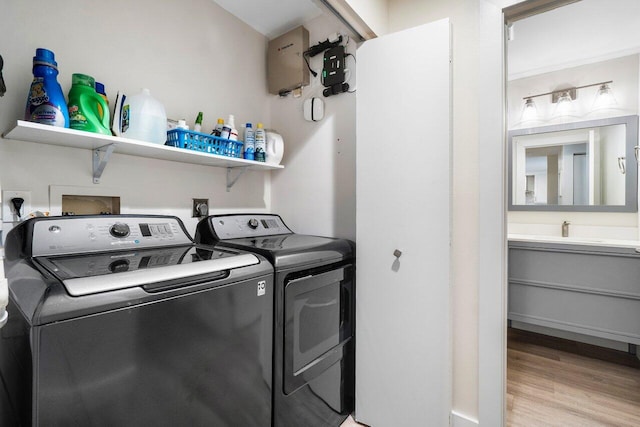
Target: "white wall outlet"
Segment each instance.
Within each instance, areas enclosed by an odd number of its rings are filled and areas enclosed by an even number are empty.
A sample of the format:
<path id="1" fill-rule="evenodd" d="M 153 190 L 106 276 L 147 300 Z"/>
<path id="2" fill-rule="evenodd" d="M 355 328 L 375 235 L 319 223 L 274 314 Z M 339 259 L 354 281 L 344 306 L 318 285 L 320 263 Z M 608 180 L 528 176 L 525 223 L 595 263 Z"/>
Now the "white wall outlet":
<path id="1" fill-rule="evenodd" d="M 209 209 L 209 199 L 198 199 L 194 198 L 192 206 L 192 217 L 196 218 L 200 218 L 208 215 Z"/>
<path id="2" fill-rule="evenodd" d="M 17 222 L 28 218 L 28 214 L 32 212 L 31 205 L 31 191 L 26 191 L 4 190 L 2 193 L 2 222 Z M 21 198 L 24 200 L 19 215 L 17 213 L 12 202 L 13 198 Z"/>

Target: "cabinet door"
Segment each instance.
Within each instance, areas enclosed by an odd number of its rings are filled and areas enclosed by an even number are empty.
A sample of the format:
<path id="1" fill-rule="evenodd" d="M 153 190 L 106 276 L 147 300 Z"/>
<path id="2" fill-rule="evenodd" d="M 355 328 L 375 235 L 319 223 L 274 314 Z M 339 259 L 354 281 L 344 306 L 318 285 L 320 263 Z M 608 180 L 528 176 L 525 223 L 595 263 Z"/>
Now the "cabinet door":
<path id="1" fill-rule="evenodd" d="M 451 403 L 450 282 L 450 119 L 450 27 L 447 19 L 364 42 L 357 52 L 357 248 L 356 291 L 356 417 L 359 422 L 378 427 L 427 426 L 448 426 Z"/>

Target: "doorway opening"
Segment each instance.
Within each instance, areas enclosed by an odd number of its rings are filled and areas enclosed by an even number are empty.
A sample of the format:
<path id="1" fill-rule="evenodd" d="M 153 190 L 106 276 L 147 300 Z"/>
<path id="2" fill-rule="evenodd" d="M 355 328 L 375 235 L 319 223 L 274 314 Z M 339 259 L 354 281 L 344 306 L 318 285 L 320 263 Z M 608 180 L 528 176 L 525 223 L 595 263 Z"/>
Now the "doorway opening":
<path id="1" fill-rule="evenodd" d="M 640 219 L 636 205 L 632 212 L 618 209 L 625 191 L 624 176 L 631 166 L 637 167 L 635 160 L 605 141 L 613 135 L 596 130 L 585 138 L 569 141 L 553 134 L 568 124 L 637 115 L 640 102 L 640 30 L 636 24 L 640 19 L 640 4 L 633 0 L 529 0 L 505 8 L 506 122 L 508 131 L 545 135 L 544 139 L 531 144 L 526 157 L 507 159 L 508 181 L 520 183 L 509 187 L 509 201 L 520 200 L 522 205 L 507 211 L 508 248 L 507 369 L 507 425 L 640 425 L 640 361 L 637 350 L 640 339 L 640 321 L 631 326 L 617 304 L 628 304 L 632 312 L 640 313 L 640 285 L 631 279 L 627 295 L 607 287 L 625 275 L 618 266 L 611 274 L 605 273 L 608 264 L 628 259 L 631 266 L 634 254 L 621 254 L 608 242 L 613 240 L 640 241 Z M 615 192 L 622 198 L 609 206 L 603 201 L 598 209 L 581 209 L 613 197 Z M 607 316 L 617 321 L 615 327 L 606 321 Z M 611 162 L 611 170 L 600 165 Z"/>

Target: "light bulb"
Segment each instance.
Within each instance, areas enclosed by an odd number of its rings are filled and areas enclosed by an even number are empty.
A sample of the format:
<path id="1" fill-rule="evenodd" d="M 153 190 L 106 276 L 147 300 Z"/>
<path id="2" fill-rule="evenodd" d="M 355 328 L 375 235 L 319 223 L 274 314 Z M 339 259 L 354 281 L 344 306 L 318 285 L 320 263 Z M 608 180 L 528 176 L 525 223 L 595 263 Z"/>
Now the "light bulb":
<path id="1" fill-rule="evenodd" d="M 576 115 L 574 106 L 569 92 L 564 91 L 566 92 L 562 92 L 557 101 L 555 109 L 553 115 L 555 117 L 563 117 L 574 116 Z"/>
<path id="2" fill-rule="evenodd" d="M 600 87 L 597 93 L 592 107 L 592 111 L 599 110 L 614 108 L 617 106 L 617 102 L 608 83 L 603 83 Z"/>
<path id="3" fill-rule="evenodd" d="M 521 118 L 521 122 L 528 122 L 533 121 L 538 119 L 538 115 L 536 106 L 534 102 L 531 98 L 527 98 L 525 102 L 522 113 Z"/>

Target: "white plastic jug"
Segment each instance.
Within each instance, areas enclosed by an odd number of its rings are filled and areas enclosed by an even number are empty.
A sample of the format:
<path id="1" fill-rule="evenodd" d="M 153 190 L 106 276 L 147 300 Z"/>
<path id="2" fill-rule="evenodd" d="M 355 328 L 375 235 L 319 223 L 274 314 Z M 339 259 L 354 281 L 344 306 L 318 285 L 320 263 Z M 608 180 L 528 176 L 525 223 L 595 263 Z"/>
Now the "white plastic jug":
<path id="1" fill-rule="evenodd" d="M 149 89 L 144 88 L 141 93 L 128 97 L 124 97 L 121 114 L 121 136 L 128 138 L 162 144 L 166 143 L 167 135 L 167 119 L 164 106 L 150 95 Z"/>
<path id="2" fill-rule="evenodd" d="M 265 150 L 266 157 L 266 163 L 278 165 L 281 161 L 283 157 L 284 149 L 284 145 L 282 136 L 277 133 L 270 131 L 266 131 L 266 152 Z"/>

